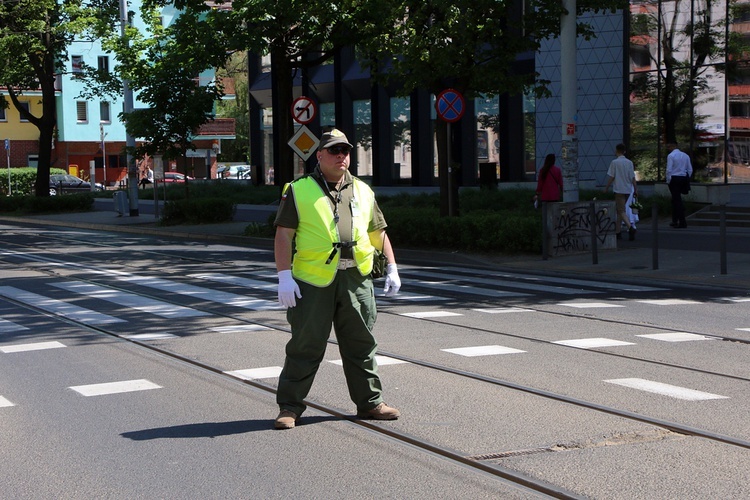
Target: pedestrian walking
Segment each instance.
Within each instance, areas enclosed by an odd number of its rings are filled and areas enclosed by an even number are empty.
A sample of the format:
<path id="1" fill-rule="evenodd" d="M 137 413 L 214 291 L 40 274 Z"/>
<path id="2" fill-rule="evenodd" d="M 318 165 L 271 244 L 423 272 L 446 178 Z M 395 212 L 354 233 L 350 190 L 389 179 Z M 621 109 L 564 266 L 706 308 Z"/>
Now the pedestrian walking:
<path id="1" fill-rule="evenodd" d="M 542 202 L 555 202 L 560 200 L 560 193 L 563 188 L 562 170 L 555 164 L 556 158 L 554 154 L 548 154 L 538 174 L 537 186 L 534 198 L 535 206 L 540 198 Z"/>
<path id="2" fill-rule="evenodd" d="M 286 346 L 286 358 L 278 383 L 277 400 L 280 410 L 275 422 L 275 429 L 291 429 L 306 409 L 304 401 L 310 390 L 316 373 L 323 359 L 332 325 L 337 339 L 349 394 L 356 407 L 358 417 L 385 420 L 398 419 L 400 411 L 383 403 L 382 386 L 375 359 L 377 344 L 372 331 L 376 317 L 376 302 L 371 274 L 375 249 L 382 250 L 387 259 L 384 293 L 389 297 L 398 293 L 401 285 L 393 249 L 385 231 L 387 225 L 370 187 L 348 171 L 352 146 L 343 132 L 335 129 L 323 134 L 316 156 L 318 163 L 313 172 L 285 185 L 276 218 L 275 259 L 279 279 L 278 300 L 286 308 L 292 335 Z"/>
<path id="3" fill-rule="evenodd" d="M 627 228 L 630 242 L 635 239 L 636 230 L 635 226 L 631 223 L 626 211 L 626 204 L 631 195 L 637 198 L 637 185 L 632 161 L 624 156 L 626 151 L 624 144 L 618 144 L 616 147 L 616 158 L 611 162 L 607 172 L 608 180 L 603 192 L 607 192 L 612 184 L 615 195 L 616 211 L 617 213 L 615 229 L 617 239 L 621 239 L 621 220 Z"/>
<path id="4" fill-rule="evenodd" d="M 684 204 L 681 196 L 690 192 L 690 178 L 693 171 L 690 157 L 679 149 L 676 142 L 667 144 L 667 148 L 669 152 L 667 159 L 666 180 L 671 195 L 672 215 L 672 221 L 670 226 L 677 228 L 687 228 L 686 217 Z"/>

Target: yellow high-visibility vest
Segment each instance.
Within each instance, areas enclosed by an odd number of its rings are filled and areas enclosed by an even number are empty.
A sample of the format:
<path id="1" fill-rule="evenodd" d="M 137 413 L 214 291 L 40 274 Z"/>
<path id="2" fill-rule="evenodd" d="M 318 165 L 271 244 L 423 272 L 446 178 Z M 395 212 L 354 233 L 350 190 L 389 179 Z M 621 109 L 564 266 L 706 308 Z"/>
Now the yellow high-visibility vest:
<path id="1" fill-rule="evenodd" d="M 341 242 L 333 213 L 326 194 L 318 182 L 310 176 L 304 176 L 284 186 L 284 193 L 289 187 L 293 190 L 299 221 L 295 236 L 295 252 L 292 264 L 292 273 L 295 278 L 315 286 L 325 287 L 332 282 L 336 273 L 341 253 L 338 249 L 330 263 L 326 263 L 334 248 L 334 243 Z M 356 244 L 351 250 L 358 270 L 364 277 L 372 272 L 374 248 L 369 239 L 368 230 L 374 207 L 374 194 L 368 186 L 357 178 L 353 178 L 353 202 L 357 203 L 359 209 L 352 216 L 353 231 L 352 236 Z"/>

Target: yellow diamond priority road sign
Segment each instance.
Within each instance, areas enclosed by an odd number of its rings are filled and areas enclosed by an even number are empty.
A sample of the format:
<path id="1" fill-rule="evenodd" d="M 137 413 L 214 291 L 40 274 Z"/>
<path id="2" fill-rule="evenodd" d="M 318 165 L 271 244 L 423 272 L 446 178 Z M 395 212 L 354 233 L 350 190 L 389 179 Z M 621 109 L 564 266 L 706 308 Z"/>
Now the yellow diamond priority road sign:
<path id="1" fill-rule="evenodd" d="M 319 140 L 307 127 L 303 125 L 299 129 L 289 141 L 288 144 L 295 152 L 299 156 L 306 161 L 316 150 L 319 144 Z"/>

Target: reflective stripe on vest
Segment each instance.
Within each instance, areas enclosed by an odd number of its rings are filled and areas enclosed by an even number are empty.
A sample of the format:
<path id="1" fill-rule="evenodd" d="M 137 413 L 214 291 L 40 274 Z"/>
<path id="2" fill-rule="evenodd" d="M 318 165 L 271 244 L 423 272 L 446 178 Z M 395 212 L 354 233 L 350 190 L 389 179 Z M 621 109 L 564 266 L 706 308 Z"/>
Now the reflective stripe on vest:
<path id="1" fill-rule="evenodd" d="M 332 209 L 325 192 L 314 178 L 307 176 L 294 181 L 291 185 L 294 195 L 299 221 L 295 236 L 295 252 L 292 265 L 292 272 L 294 277 L 315 286 L 326 286 L 332 282 L 336 273 L 341 253 L 339 249 L 330 264 L 325 264 L 333 249 L 333 243 L 340 241 Z M 371 189 L 360 180 L 353 178 L 353 195 L 359 206 L 359 215 L 352 215 L 353 239 L 357 244 L 352 249 L 354 259 L 361 274 L 365 276 L 371 272 L 374 249 L 369 239 L 368 231 L 374 205 L 374 195 Z M 350 207 L 341 207 L 348 210 Z M 299 209 L 306 206 L 305 210 Z"/>

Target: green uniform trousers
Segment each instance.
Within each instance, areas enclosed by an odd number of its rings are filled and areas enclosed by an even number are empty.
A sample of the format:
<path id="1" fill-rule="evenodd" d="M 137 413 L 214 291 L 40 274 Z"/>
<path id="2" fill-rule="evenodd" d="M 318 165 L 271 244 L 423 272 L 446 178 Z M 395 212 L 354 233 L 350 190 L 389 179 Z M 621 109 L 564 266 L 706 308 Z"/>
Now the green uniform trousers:
<path id="1" fill-rule="evenodd" d="M 376 304 L 372 280 L 368 277 L 363 277 L 356 268 L 337 271 L 334 281 L 326 287 L 322 288 L 298 281 L 301 297 L 296 302 L 296 306 L 287 310 L 287 319 L 291 326 L 292 336 L 286 347 L 286 357 L 283 369 L 280 375 L 277 393 L 277 402 L 280 408 L 289 410 L 300 416 L 306 409 L 304 401 L 310 390 L 316 373 L 324 357 L 332 325 L 336 335 L 349 393 L 358 410 L 370 410 L 382 402 L 382 387 L 375 359 L 377 344 L 372 332 L 376 317 Z"/>

